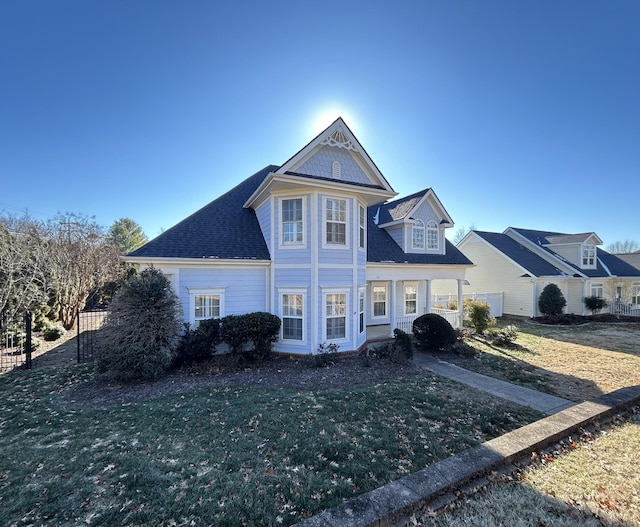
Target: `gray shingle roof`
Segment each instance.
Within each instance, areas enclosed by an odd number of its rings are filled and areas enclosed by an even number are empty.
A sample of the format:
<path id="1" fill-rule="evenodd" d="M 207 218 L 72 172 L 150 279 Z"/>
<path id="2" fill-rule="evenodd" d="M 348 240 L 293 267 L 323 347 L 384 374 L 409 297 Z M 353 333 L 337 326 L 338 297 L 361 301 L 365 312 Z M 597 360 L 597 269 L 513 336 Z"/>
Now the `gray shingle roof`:
<path id="1" fill-rule="evenodd" d="M 277 170 L 278 166 L 270 165 L 245 180 L 234 188 L 202 208 L 129 255 L 135 257 L 248 259 L 269 260 L 270 256 L 254 210 L 242 207 L 246 201 L 270 172 Z"/>
<path id="2" fill-rule="evenodd" d="M 529 249 L 506 234 L 478 231 L 472 231 L 526 270 L 532 277 L 563 275 L 562 271 L 534 252 Z"/>
<path id="3" fill-rule="evenodd" d="M 425 189 L 406 197 L 402 198 L 383 204 L 376 206 L 380 208 L 379 219 L 378 224 L 382 225 L 388 223 L 404 219 L 417 205 L 421 199 L 425 196 L 429 189 Z"/>

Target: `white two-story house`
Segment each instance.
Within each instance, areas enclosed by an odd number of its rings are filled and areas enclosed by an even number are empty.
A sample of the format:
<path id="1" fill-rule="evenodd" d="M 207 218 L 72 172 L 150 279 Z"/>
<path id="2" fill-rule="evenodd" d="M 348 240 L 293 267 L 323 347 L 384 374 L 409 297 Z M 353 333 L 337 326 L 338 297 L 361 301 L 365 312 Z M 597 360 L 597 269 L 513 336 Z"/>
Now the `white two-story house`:
<path id="1" fill-rule="evenodd" d="M 125 258 L 130 263 L 160 268 L 170 279 L 183 307 L 185 321 L 195 325 L 202 319 L 258 311 L 272 312 L 282 319 L 281 335 L 274 348 L 278 352 L 300 354 L 314 353 L 321 343 L 336 343 L 342 351 L 358 350 L 367 343 L 367 329 L 375 326 L 390 335 L 395 327 L 407 329 L 416 317 L 431 310 L 431 285 L 433 280 L 456 280 L 460 290 L 471 262 L 445 238 L 445 229 L 453 227 L 453 221 L 431 188 L 400 199 L 342 119 L 336 121 L 282 165 L 269 165 Z M 462 319 L 459 311 L 453 319 L 454 326 Z"/>

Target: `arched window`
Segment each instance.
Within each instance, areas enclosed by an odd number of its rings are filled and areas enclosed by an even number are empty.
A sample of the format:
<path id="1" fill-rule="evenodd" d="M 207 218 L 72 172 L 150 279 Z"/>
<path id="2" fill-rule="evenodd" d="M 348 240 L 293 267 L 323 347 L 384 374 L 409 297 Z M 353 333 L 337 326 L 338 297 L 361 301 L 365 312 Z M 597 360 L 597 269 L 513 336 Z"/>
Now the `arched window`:
<path id="1" fill-rule="evenodd" d="M 437 250 L 439 247 L 439 231 L 438 226 L 435 221 L 429 221 L 427 224 L 427 250 Z"/>
<path id="2" fill-rule="evenodd" d="M 425 249 L 425 229 L 424 224 L 421 219 L 414 220 L 412 228 L 412 249 Z"/>
<path id="3" fill-rule="evenodd" d="M 341 165 L 339 161 L 334 161 L 332 164 L 332 177 L 335 179 L 341 179 Z"/>

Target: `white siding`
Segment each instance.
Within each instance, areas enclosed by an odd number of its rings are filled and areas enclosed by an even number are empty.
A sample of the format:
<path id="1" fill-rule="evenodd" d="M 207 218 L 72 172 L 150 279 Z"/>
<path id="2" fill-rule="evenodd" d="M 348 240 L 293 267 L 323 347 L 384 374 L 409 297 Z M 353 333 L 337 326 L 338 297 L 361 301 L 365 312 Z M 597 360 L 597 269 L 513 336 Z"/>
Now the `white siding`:
<path id="1" fill-rule="evenodd" d="M 571 263 L 575 265 L 581 266 L 581 245 L 565 245 L 563 246 L 553 246 L 549 248 L 553 251 L 564 258 Z"/>

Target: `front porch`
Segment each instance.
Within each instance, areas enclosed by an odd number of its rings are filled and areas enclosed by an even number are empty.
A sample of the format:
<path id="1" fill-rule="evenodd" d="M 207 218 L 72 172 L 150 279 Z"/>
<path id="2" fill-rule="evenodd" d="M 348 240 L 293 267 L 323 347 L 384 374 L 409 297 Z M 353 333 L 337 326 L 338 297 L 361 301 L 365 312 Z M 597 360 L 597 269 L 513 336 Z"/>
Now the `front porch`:
<path id="1" fill-rule="evenodd" d="M 412 333 L 412 326 L 414 321 L 419 315 L 412 315 L 410 316 L 403 316 L 398 318 L 395 325 L 387 324 L 370 325 L 366 327 L 366 338 L 367 342 L 373 342 L 386 340 L 393 337 L 393 329 L 398 328 L 407 333 Z M 438 314 L 447 320 L 451 324 L 454 329 L 460 328 L 462 324 L 461 318 L 458 311 L 439 308 L 432 308 L 430 312 Z"/>

